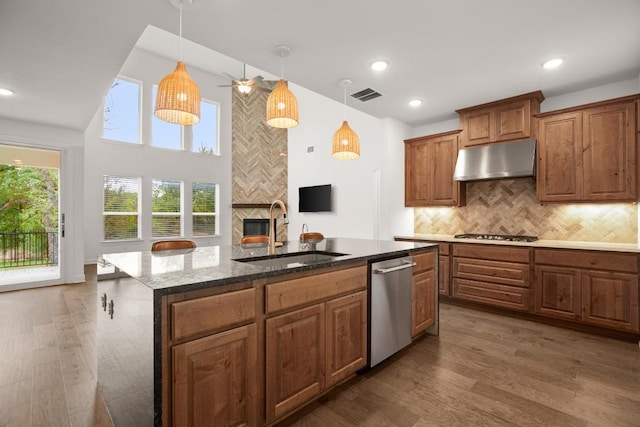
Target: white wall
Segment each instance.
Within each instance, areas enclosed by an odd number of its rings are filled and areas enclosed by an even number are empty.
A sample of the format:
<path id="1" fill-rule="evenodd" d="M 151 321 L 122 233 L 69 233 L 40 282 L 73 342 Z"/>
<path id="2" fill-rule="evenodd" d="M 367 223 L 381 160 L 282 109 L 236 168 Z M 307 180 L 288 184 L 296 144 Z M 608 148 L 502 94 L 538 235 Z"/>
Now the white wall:
<path id="1" fill-rule="evenodd" d="M 134 49 L 123 66 L 120 75 L 143 81 L 142 137 L 143 145 L 138 145 L 102 140 L 102 106 L 100 106 L 85 133 L 85 200 L 84 207 L 86 219 L 84 230 L 85 251 L 84 256 L 86 262 L 95 262 L 96 257 L 103 253 L 126 251 L 148 250 L 152 244 L 151 234 L 150 191 L 152 179 L 182 180 L 186 188 L 190 188 L 192 182 L 212 182 L 220 185 L 219 203 L 220 223 L 220 236 L 194 239 L 198 245 L 227 245 L 231 243 L 231 92 L 229 88 L 218 88 L 217 85 L 228 84 L 228 79 L 208 73 L 187 65 L 188 72 L 199 86 L 202 98 L 220 103 L 220 156 L 201 155 L 188 152 L 155 148 L 150 145 L 152 107 L 151 102 L 153 84 L 157 84 L 163 77 L 175 68 L 176 62 L 139 49 Z M 142 176 L 142 194 L 143 217 L 142 239 L 137 241 L 103 242 L 102 205 L 103 175 Z M 190 224 L 185 224 L 185 238 L 192 238 Z M 190 209 L 190 200 L 185 200 L 185 211 Z"/>
<path id="2" fill-rule="evenodd" d="M 83 242 L 83 184 L 82 175 L 84 167 L 83 133 L 73 130 L 28 122 L 0 118 L 0 144 L 18 145 L 56 150 L 61 152 L 60 201 L 60 213 L 64 213 L 66 218 L 65 231 L 65 236 L 62 247 L 61 278 L 64 283 L 76 283 L 84 281 Z"/>
<path id="3" fill-rule="evenodd" d="M 409 137 L 411 128 L 394 120 L 382 120 L 347 107 L 346 117 L 351 127 L 359 136 L 361 155 L 360 159 L 347 161 L 334 159 L 331 154 L 333 133 L 340 127 L 344 118 L 344 105 L 291 83 L 291 89 L 297 97 L 300 114 L 300 126 L 289 130 L 288 147 L 288 162 L 289 240 L 297 240 L 303 223 L 308 224 L 310 231 L 318 231 L 329 237 L 378 238 L 386 240 L 393 238 L 394 229 L 390 224 L 412 226 L 412 221 L 405 219 L 398 221 L 398 217 L 407 214 L 403 204 L 404 171 L 404 153 L 403 140 Z M 318 185 L 333 184 L 333 211 L 321 213 L 298 213 L 298 188 L 302 186 Z M 313 152 L 308 153 L 308 147 L 313 147 Z"/>
<path id="4" fill-rule="evenodd" d="M 546 112 L 606 100 L 640 93 L 640 77 L 637 79 L 631 79 L 591 88 L 570 93 L 546 98 L 541 104 L 541 112 Z"/>

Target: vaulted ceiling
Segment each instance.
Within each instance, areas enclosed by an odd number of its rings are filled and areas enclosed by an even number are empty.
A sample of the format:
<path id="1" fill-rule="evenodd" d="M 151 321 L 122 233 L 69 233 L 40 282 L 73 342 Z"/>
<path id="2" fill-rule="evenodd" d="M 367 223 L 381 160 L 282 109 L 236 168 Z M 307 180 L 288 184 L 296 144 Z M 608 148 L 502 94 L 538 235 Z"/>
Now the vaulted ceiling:
<path id="1" fill-rule="evenodd" d="M 186 62 L 211 71 L 242 75 L 242 62 L 279 77 L 283 61 L 272 52 L 274 45 L 287 44 L 294 53 L 284 61 L 284 77 L 296 84 L 341 102 L 340 78 L 349 78 L 354 82 L 348 93 L 371 87 L 383 95 L 366 103 L 349 98 L 349 105 L 377 117 L 391 117 L 415 126 L 454 116 L 453 110 L 541 89 L 547 97 L 640 76 L 640 0 L 435 0 L 431 1 L 409 0 L 384 1 L 344 0 L 303 1 L 279 0 L 195 0 L 183 13 L 183 36 L 195 44 L 226 56 L 226 61 L 190 59 L 185 51 Z M 149 25 L 170 33 L 178 34 L 178 10 L 166 0 L 64 0 L 4 0 L 0 2 L 0 86 L 15 90 L 13 98 L 0 98 L 0 116 L 84 130 L 132 48 Z M 540 65 L 548 57 L 563 56 L 566 62 L 556 70 L 543 70 Z M 385 72 L 373 72 L 368 65 L 377 58 L 387 59 L 391 65 Z M 177 60 L 175 44 L 155 43 L 162 54 Z M 425 101 L 420 108 L 408 107 L 407 102 L 417 96 Z"/>

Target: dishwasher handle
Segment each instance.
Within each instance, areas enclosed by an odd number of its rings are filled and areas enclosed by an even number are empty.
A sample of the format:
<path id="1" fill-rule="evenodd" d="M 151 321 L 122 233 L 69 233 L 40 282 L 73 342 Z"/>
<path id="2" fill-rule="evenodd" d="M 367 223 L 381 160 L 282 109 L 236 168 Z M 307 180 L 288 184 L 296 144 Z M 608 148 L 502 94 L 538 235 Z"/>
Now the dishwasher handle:
<path id="1" fill-rule="evenodd" d="M 392 272 L 401 270 L 414 267 L 417 263 L 410 261 L 404 261 L 403 264 L 397 266 L 386 268 L 379 268 L 374 270 L 374 274 L 386 274 Z"/>

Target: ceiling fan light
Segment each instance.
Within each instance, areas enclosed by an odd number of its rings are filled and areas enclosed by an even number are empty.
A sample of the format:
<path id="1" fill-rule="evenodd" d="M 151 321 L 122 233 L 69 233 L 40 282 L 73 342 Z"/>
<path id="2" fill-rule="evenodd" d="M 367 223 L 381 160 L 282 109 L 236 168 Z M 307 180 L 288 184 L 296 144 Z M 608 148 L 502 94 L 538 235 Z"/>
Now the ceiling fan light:
<path id="1" fill-rule="evenodd" d="M 291 128 L 299 125 L 298 107 L 296 97 L 288 88 L 284 80 L 280 79 L 275 89 L 270 94 L 267 100 L 267 105 L 266 120 L 268 125 L 278 128 Z"/>
<path id="2" fill-rule="evenodd" d="M 332 154 L 334 158 L 342 160 L 353 160 L 360 157 L 360 144 L 358 135 L 351 129 L 346 120 L 345 120 L 342 125 L 333 135 Z"/>
<path id="3" fill-rule="evenodd" d="M 239 84 L 237 88 L 240 93 L 244 94 L 248 94 L 250 93 L 252 89 L 250 85 L 246 84 Z"/>
<path id="4" fill-rule="evenodd" d="M 187 73 L 185 64 L 181 61 L 179 61 L 174 71 L 163 78 L 158 86 L 154 114 L 156 117 L 170 123 L 185 125 L 190 125 L 197 124 L 200 120 L 200 112 L 201 98 L 199 88 Z"/>

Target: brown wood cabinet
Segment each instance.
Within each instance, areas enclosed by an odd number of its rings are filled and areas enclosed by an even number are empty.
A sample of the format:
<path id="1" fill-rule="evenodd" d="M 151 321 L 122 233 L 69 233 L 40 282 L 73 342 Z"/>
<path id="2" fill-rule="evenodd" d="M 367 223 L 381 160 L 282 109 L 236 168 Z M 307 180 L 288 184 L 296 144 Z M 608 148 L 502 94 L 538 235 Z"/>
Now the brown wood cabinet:
<path id="1" fill-rule="evenodd" d="M 530 308 L 530 260 L 531 248 L 469 244 L 453 244 L 452 296 L 455 298 L 527 312 Z"/>
<path id="2" fill-rule="evenodd" d="M 461 109 L 456 111 L 460 116 L 460 121 L 462 130 L 460 144 L 461 148 L 491 143 L 528 138 L 535 135 L 535 127 L 532 127 L 532 115 L 539 113 L 540 103 L 544 98 L 540 91 L 526 94 L 477 106 Z"/>
<path id="3" fill-rule="evenodd" d="M 439 294 L 446 296 L 450 295 L 451 272 L 450 245 L 449 243 L 439 243 L 438 278 Z"/>
<path id="4" fill-rule="evenodd" d="M 405 206 L 410 207 L 439 206 L 459 206 L 464 204 L 464 185 L 453 179 L 458 150 L 458 131 L 405 140 Z"/>
<path id="5" fill-rule="evenodd" d="M 228 286 L 167 295 L 163 297 L 163 317 L 167 322 L 163 328 L 163 413 L 163 425 L 196 426 L 258 425 L 259 421 L 259 373 L 260 367 L 258 355 L 258 327 L 255 322 L 257 302 L 256 288 L 241 289 L 251 286 L 251 282 L 242 282 Z"/>
<path id="6" fill-rule="evenodd" d="M 174 346 L 172 350 L 173 364 L 173 426 L 237 426 L 241 425 L 252 426 L 257 425 L 257 347 L 256 324 L 251 324 Z"/>
<path id="7" fill-rule="evenodd" d="M 414 337 L 425 331 L 436 323 L 436 291 L 435 252 L 429 252 L 413 256 L 415 264 L 412 285 L 412 336 Z"/>
<path id="8" fill-rule="evenodd" d="M 265 321 L 266 368 L 266 422 L 270 423 L 295 410 L 328 388 L 347 378 L 367 364 L 367 266 L 351 268 L 306 276 L 284 277 L 266 285 L 266 312 L 278 314 Z"/>
<path id="9" fill-rule="evenodd" d="M 534 306 L 537 313 L 548 316 L 578 321 L 619 330 L 636 332 L 640 331 L 640 321 L 638 285 L 638 256 L 634 254 L 604 252 L 545 249 L 535 249 L 536 272 Z"/>
<path id="10" fill-rule="evenodd" d="M 266 417 L 267 423 L 295 409 L 322 391 L 325 387 L 323 371 L 325 364 L 325 304 L 317 304 L 312 306 L 268 319 L 265 326 L 266 336 Z"/>
<path id="11" fill-rule="evenodd" d="M 332 300 L 326 303 L 326 385 L 331 386 L 338 383 L 366 365 L 367 349 L 367 299 L 366 292 L 360 292 Z"/>
<path id="12" fill-rule="evenodd" d="M 636 138 L 636 101 L 627 98 L 619 101 L 615 100 L 558 112 L 539 115 L 538 129 L 537 197 L 540 202 L 591 202 L 614 201 L 637 201 L 637 172 L 638 156 Z"/>

